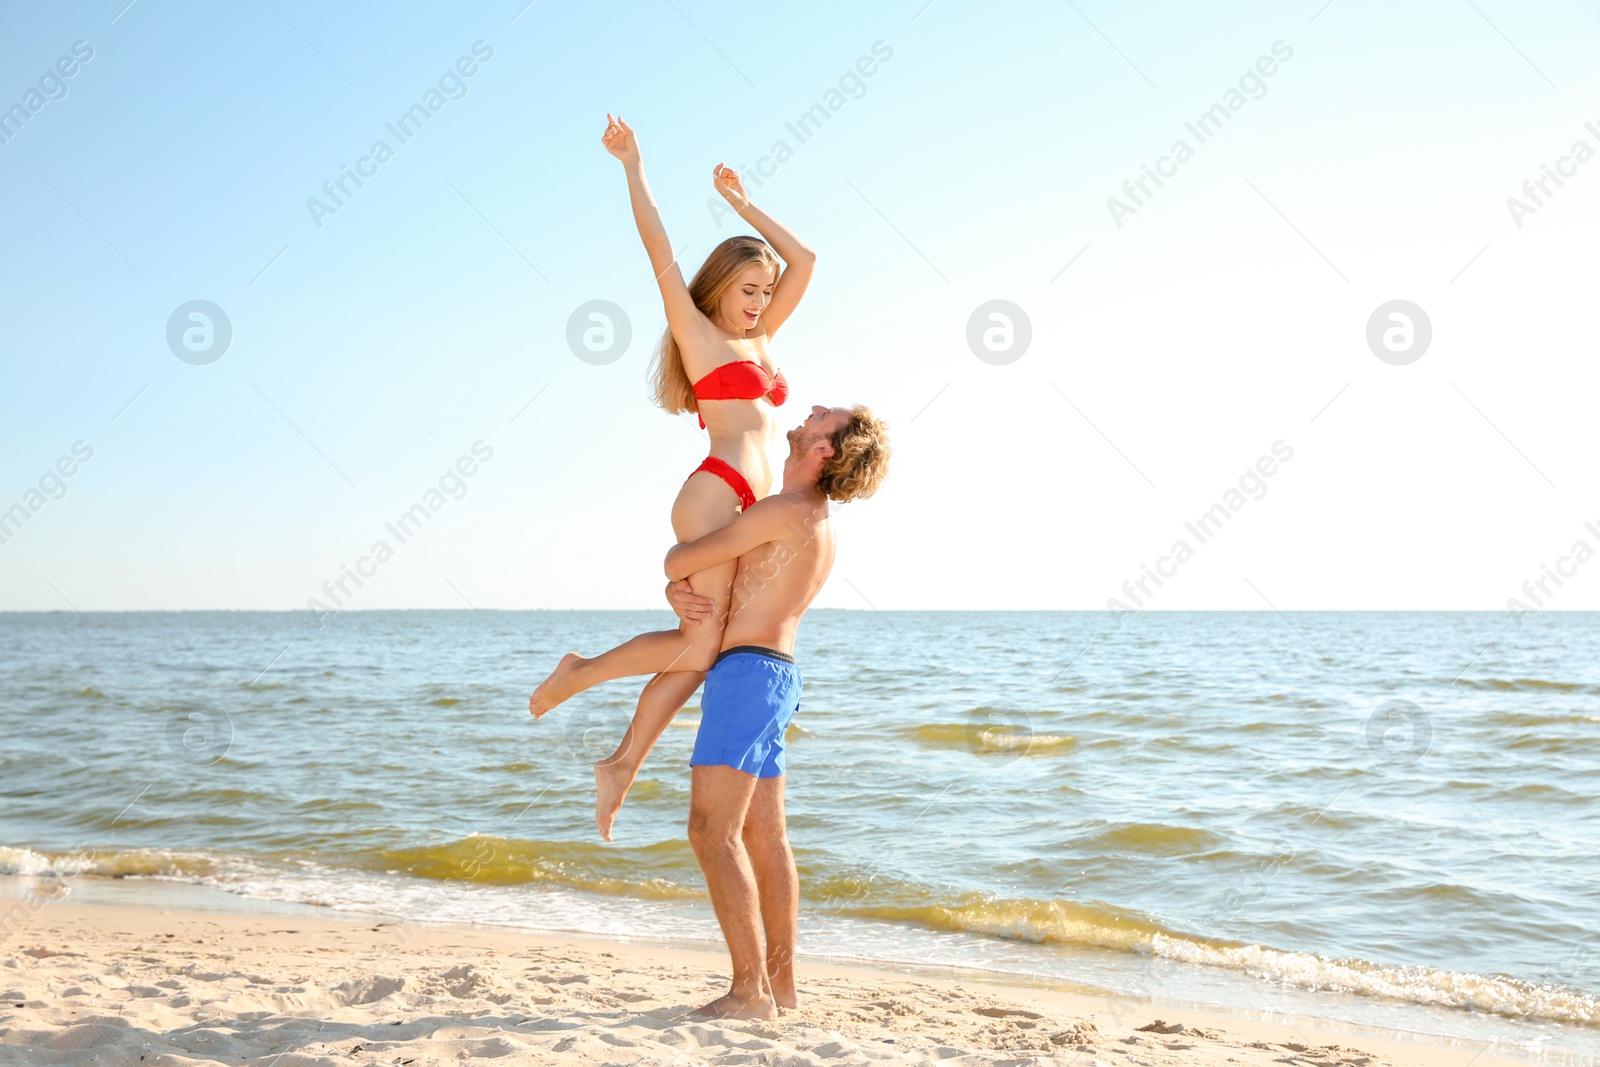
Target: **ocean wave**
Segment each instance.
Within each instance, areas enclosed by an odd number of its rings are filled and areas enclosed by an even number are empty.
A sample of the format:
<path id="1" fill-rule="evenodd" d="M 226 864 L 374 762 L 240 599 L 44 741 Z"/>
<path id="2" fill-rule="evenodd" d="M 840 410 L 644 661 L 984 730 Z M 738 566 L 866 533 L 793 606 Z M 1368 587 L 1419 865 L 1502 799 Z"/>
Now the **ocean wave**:
<path id="1" fill-rule="evenodd" d="M 1309 697 L 1278 693 L 1270 693 L 1244 700 L 1242 703 L 1249 705 L 1264 705 L 1312 710 L 1336 708 L 1338 704 Z"/>
<path id="2" fill-rule="evenodd" d="M 1566 804 L 1590 805 L 1593 798 L 1547 783 L 1530 782 L 1514 785 L 1498 784 L 1496 790 L 1500 796 L 1511 799 L 1535 799 Z"/>
<path id="3" fill-rule="evenodd" d="M 1488 714 L 1481 720 L 1484 725 L 1513 728 L 1519 730 L 1540 726 L 1554 726 L 1565 727 L 1580 723 L 1593 723 L 1600 722 L 1600 715 L 1579 713 L 1555 714 L 1518 710 L 1502 710 Z"/>
<path id="4" fill-rule="evenodd" d="M 1275 981 L 1307 990 L 1379 997 L 1437 1007 L 1486 1012 L 1514 1018 L 1531 1018 L 1588 1026 L 1600 1026 L 1600 997 L 1588 992 L 1551 983 L 1533 983 L 1509 977 L 1439 970 L 1430 967 L 1387 965 L 1356 959 L 1331 959 L 1310 953 L 1279 950 L 1257 945 L 1221 947 L 1205 942 L 1161 935 L 1150 946 L 1155 954 L 1180 961 L 1239 970 L 1259 979 Z"/>
<path id="5" fill-rule="evenodd" d="M 1594 737 L 1578 735 L 1566 735 L 1553 737 L 1525 736 L 1513 739 L 1503 743 L 1504 747 L 1511 750 L 1532 750 L 1553 754 L 1560 754 L 1577 749 L 1586 751 L 1600 746 L 1600 737 Z"/>
<path id="6" fill-rule="evenodd" d="M 1600 1027 L 1600 995 L 1552 983 L 1536 983 L 1503 976 L 1447 971 L 1429 967 L 1382 964 L 1359 959 L 1341 959 L 1173 931 L 1146 918 L 1104 905 L 1057 900 L 1047 901 L 973 898 L 953 905 L 859 906 L 841 910 L 855 917 L 910 923 L 945 932 L 974 934 L 1039 943 L 1081 946 L 1152 955 L 1197 965 L 1240 971 L 1250 976 L 1307 990 L 1379 997 L 1422 1005 Z"/>
<path id="7" fill-rule="evenodd" d="M 1039 756 L 1064 754 L 1076 745 L 1076 737 L 1034 732 L 1025 725 L 1002 722 L 989 722 L 976 719 L 970 723 L 931 723 L 903 729 L 899 732 L 900 736 L 930 747 L 964 748 L 979 754 L 998 754 Z"/>
<path id="8" fill-rule="evenodd" d="M 0 875 L 31 877 L 56 876 L 59 872 L 51 856 L 23 848 L 0 847 Z"/>
<path id="9" fill-rule="evenodd" d="M 1508 679 L 1489 678 L 1473 680 L 1462 680 L 1455 683 L 1465 688 L 1481 689 L 1495 691 L 1542 691 L 1565 692 L 1600 692 L 1600 685 L 1574 682 L 1566 682 L 1538 679 Z"/>
<path id="10" fill-rule="evenodd" d="M 116 878 L 129 877 L 164 877 L 182 880 L 201 881 L 217 874 L 217 862 L 203 854 L 140 849 L 103 852 L 87 847 L 64 852 L 40 852 L 25 848 L 0 847 L 0 875 L 61 879 L 85 875 Z"/>
<path id="11" fill-rule="evenodd" d="M 1320 826 L 1323 830 L 1340 831 L 1366 827 L 1374 821 L 1371 817 L 1356 811 L 1336 809 L 1328 805 L 1317 806 L 1297 801 L 1284 801 L 1271 808 L 1268 813 L 1277 825 L 1289 826 L 1302 822 L 1308 826 Z"/>
<path id="12" fill-rule="evenodd" d="M 384 850 L 363 862 L 365 866 L 426 879 L 508 885 L 552 885 L 610 896 L 625 895 L 661 900 L 704 898 L 704 893 L 666 877 L 698 870 L 689 843 L 676 839 L 635 847 L 572 841 L 537 841 L 488 835 L 475 835 L 443 844 Z"/>
<path id="13" fill-rule="evenodd" d="M 1177 854 L 1216 849 L 1228 840 L 1220 834 L 1200 828 L 1154 823 L 1126 823 L 1109 826 L 1081 836 L 1076 840 L 1086 845 L 1102 839 L 1115 849 L 1162 854 Z"/>
<path id="14" fill-rule="evenodd" d="M 1010 940 L 1090 946 L 1125 951 L 1139 951 L 1163 931 L 1161 927 L 1133 915 L 1107 907 L 1065 901 L 1001 900 L 973 897 L 956 904 L 860 905 L 839 909 L 845 914 L 861 918 L 913 923 L 944 932 L 981 934 Z"/>

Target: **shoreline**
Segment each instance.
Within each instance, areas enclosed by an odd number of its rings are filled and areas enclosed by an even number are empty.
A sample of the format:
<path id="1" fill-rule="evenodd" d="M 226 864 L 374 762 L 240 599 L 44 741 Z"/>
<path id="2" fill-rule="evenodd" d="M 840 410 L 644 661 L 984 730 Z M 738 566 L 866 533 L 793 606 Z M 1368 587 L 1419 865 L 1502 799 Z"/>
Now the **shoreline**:
<path id="1" fill-rule="evenodd" d="M 513 931 L 498 927 L 426 925 L 301 905 L 252 910 L 146 907 L 69 901 L 43 905 L 0 944 L 0 1063 L 39 1062 L 10 1055 L 19 1045 L 56 1050 L 52 1063 L 87 1064 L 110 1044 L 151 1066 L 284 1055 L 278 1067 L 375 1062 L 351 1047 L 398 1059 L 516 1054 L 511 1062 L 664 1062 L 690 1052 L 689 1062 L 709 1062 L 736 1049 L 771 1048 L 763 1063 L 843 1060 L 1078 1063 L 1265 1064 L 1280 1062 L 1368 1065 L 1499 1065 L 1561 1062 L 1565 1058 L 1312 1019 L 1225 1014 L 1172 1002 L 1085 993 L 1012 975 L 826 961 L 800 956 L 801 1008 L 769 1021 L 690 1021 L 681 1014 L 725 991 L 727 959 L 722 952 L 675 944 Z"/>

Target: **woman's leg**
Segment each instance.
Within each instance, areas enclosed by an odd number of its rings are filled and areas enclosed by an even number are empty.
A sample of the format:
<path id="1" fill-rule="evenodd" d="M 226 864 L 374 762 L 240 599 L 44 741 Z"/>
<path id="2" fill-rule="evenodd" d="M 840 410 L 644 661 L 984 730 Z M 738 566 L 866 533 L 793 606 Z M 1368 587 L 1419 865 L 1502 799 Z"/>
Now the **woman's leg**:
<path id="1" fill-rule="evenodd" d="M 648 682 L 640 696 L 636 713 L 614 754 L 594 764 L 597 788 L 596 823 L 603 840 L 612 841 L 611 830 L 625 797 L 649 752 L 683 705 L 693 696 L 719 651 L 738 562 L 732 561 L 690 576 L 692 590 L 713 600 L 713 614 L 696 626 L 683 622 L 674 636 L 682 643 L 672 647 L 671 665 Z M 714 476 L 699 471 L 686 482 L 673 507 L 673 526 L 680 543 L 697 539 L 737 518 L 736 497 L 724 482 Z M 625 656 L 639 654 L 637 648 L 615 658 L 609 669 L 618 669 Z M 643 635 L 633 640 L 642 644 L 654 635 Z M 595 671 L 598 676 L 609 668 L 603 665 Z"/>
<path id="2" fill-rule="evenodd" d="M 683 623 L 685 630 L 710 631 L 678 661 L 693 664 L 693 669 L 677 669 L 658 674 L 647 683 L 639 699 L 636 712 L 615 753 L 594 765 L 597 786 L 596 823 L 603 840 L 611 841 L 611 829 L 625 797 L 649 752 L 678 712 L 699 687 L 719 651 L 727 607 L 727 592 L 714 595 L 713 590 L 729 591 L 738 566 L 734 561 L 691 576 L 690 581 L 695 590 L 718 601 L 713 616 L 694 628 Z"/>
<path id="3" fill-rule="evenodd" d="M 601 837 L 608 842 L 612 840 L 611 830 L 626 795 L 638 774 L 644 760 L 675 715 L 693 695 L 704 679 L 704 671 L 663 673 L 652 678 L 641 694 L 635 715 L 614 754 L 593 764 L 597 787 L 596 821 Z"/>
<path id="4" fill-rule="evenodd" d="M 682 621 L 676 630 L 644 633 L 590 660 L 572 652 L 565 655 L 552 673 L 536 688 L 528 706 L 536 719 L 572 696 L 602 682 L 634 675 L 653 675 L 666 672 L 698 672 L 708 670 L 720 649 L 721 634 L 728 608 L 736 563 L 732 562 L 689 576 L 693 591 L 714 601 L 712 617 L 695 626 Z M 673 529 L 680 543 L 695 540 L 733 521 L 738 515 L 738 497 L 723 480 L 705 472 L 697 472 L 686 481 L 673 507 Z"/>
<path id="5" fill-rule="evenodd" d="M 603 682 L 629 676 L 658 674 L 670 671 L 701 671 L 709 636 L 700 634 L 700 630 L 714 630 L 720 644 L 721 620 L 718 616 L 694 627 L 682 622 L 678 630 L 646 632 L 596 657 L 586 659 L 575 652 L 565 654 L 555 669 L 536 689 L 530 701 L 530 710 L 536 718 L 573 696 Z"/>

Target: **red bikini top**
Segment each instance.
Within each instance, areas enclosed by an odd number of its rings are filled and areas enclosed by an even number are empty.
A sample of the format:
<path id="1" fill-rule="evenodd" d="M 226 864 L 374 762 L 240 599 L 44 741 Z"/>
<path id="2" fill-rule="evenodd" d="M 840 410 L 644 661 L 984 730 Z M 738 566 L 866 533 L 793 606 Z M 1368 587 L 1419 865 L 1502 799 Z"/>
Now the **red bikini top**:
<path id="1" fill-rule="evenodd" d="M 762 364 L 754 360 L 739 360 L 718 366 L 694 384 L 693 389 L 696 400 L 751 399 L 768 398 L 774 406 L 781 406 L 788 397 L 788 384 L 780 369 L 770 376 Z M 702 416 L 699 422 L 703 429 L 705 424 Z"/>

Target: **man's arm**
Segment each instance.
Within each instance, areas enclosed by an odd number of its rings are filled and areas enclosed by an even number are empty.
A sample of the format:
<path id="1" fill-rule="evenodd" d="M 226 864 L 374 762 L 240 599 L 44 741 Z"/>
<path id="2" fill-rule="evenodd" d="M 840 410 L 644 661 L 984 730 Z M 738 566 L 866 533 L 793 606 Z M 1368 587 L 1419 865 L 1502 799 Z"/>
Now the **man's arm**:
<path id="1" fill-rule="evenodd" d="M 765 543 L 779 539 L 785 532 L 785 522 L 790 510 L 781 499 L 773 497 L 758 502 L 740 514 L 732 523 L 693 541 L 676 545 L 667 553 L 664 569 L 668 578 L 677 581 L 722 563 L 734 560 Z"/>

